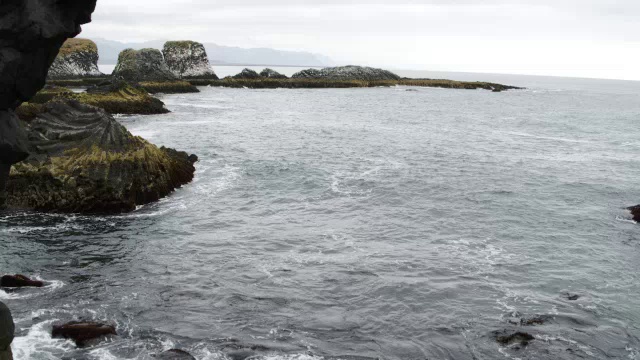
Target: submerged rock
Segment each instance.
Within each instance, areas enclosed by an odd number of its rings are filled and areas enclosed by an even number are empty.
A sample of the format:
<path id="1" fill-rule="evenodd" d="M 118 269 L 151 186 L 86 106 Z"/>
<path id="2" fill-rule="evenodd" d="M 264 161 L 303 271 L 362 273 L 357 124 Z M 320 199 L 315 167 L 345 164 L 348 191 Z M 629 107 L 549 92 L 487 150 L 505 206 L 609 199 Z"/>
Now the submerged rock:
<path id="1" fill-rule="evenodd" d="M 245 68 L 238 74 L 232 77 L 232 78 L 237 79 L 260 79 L 262 78 L 260 74 L 259 74 L 255 71 L 251 69 Z"/>
<path id="2" fill-rule="evenodd" d="M 134 82 L 149 81 L 174 81 L 178 79 L 169 69 L 160 50 L 148 48 L 139 50 L 129 49 L 123 50 L 119 55 L 117 64 L 113 72 L 113 76 L 118 76 L 128 81 Z"/>
<path id="3" fill-rule="evenodd" d="M 63 80 L 105 76 L 99 71 L 98 64 L 99 57 L 97 45 L 93 41 L 86 39 L 73 38 L 67 40 L 61 48 L 59 53 L 48 72 L 49 79 Z"/>
<path id="4" fill-rule="evenodd" d="M 280 79 L 287 79 L 288 77 L 276 71 L 269 68 L 265 68 L 259 75 L 265 78 Z"/>
<path id="5" fill-rule="evenodd" d="M 101 109 L 72 100 L 57 100 L 43 105 L 43 112 L 37 115 L 28 125 L 28 129 L 32 155 L 27 162 L 16 165 L 12 171 L 7 192 L 8 196 L 7 203 L 10 208 L 44 211 L 82 213 L 120 213 L 134 210 L 137 206 L 159 200 L 193 179 L 195 168 L 188 154 L 171 149 L 159 148 L 141 138 L 133 136 L 111 116 Z"/>
<path id="6" fill-rule="evenodd" d="M 402 79 L 398 75 L 386 70 L 367 67 L 353 66 L 345 66 L 341 67 L 325 68 L 320 70 L 316 69 L 309 69 L 301 71 L 293 75 L 292 78 L 305 78 L 314 79 L 337 80 L 358 80 L 369 81 L 392 80 L 398 80 Z"/>
<path id="7" fill-rule="evenodd" d="M 218 79 L 217 75 L 213 72 L 204 46 L 200 43 L 192 41 L 170 41 L 165 43 L 162 53 L 170 71 L 177 77 L 181 79 Z"/>
<path id="8" fill-rule="evenodd" d="M 501 344 L 506 346 L 511 345 L 518 345 L 524 347 L 528 346 L 529 343 L 535 339 L 535 337 L 527 333 L 523 332 L 519 332 L 509 333 L 505 331 L 501 331 L 503 332 L 498 332 L 494 333 L 496 341 Z"/>
<path id="9" fill-rule="evenodd" d="M 163 360 L 196 360 L 192 355 L 185 351 L 177 349 L 173 349 L 166 351 L 159 354 L 155 356 L 156 359 Z"/>
<path id="10" fill-rule="evenodd" d="M 89 343 L 111 335 L 117 336 L 116 328 L 112 325 L 95 322 L 81 322 L 73 321 L 75 322 L 70 322 L 63 325 L 54 325 L 52 331 L 52 337 L 57 338 L 61 338 L 73 340 L 78 347 L 83 347 L 89 344 Z"/>
<path id="11" fill-rule="evenodd" d="M 11 288 L 34 287 L 44 287 L 44 282 L 37 280 L 33 280 L 23 275 L 4 275 L 0 280 L 0 287 Z"/>

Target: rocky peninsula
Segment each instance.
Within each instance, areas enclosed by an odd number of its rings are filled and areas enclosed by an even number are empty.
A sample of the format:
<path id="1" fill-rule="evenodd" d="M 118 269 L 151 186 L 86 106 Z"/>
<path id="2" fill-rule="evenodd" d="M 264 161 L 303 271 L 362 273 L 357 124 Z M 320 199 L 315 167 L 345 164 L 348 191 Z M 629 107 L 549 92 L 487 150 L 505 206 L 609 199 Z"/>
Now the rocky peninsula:
<path id="1" fill-rule="evenodd" d="M 98 65 L 99 56 L 97 47 L 93 40 L 76 38 L 71 38 L 64 43 L 59 53 L 48 72 L 48 78 L 56 80 L 66 80 L 99 77 L 105 77 L 99 70 Z"/>
<path id="2" fill-rule="evenodd" d="M 307 69 L 294 74 L 291 78 L 296 79 L 311 79 L 334 80 L 349 80 L 372 81 L 396 81 L 402 79 L 398 75 L 386 70 L 367 67 L 355 66 L 348 66 L 336 67 L 320 69 Z"/>
<path id="3" fill-rule="evenodd" d="M 217 75 L 213 72 L 204 46 L 200 43 L 192 41 L 170 41 L 165 43 L 162 52 L 165 61 L 170 71 L 179 79 L 218 79 Z"/>

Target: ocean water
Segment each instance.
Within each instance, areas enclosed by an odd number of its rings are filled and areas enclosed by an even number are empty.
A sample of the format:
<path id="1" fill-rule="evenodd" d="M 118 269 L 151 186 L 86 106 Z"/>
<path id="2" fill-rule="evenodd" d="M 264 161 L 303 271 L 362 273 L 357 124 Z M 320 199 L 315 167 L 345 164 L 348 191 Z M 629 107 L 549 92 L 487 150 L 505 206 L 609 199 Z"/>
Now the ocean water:
<path id="1" fill-rule="evenodd" d="M 304 360 L 377 358 L 399 360 L 442 359 L 640 359 L 640 228 L 623 208 L 640 203 L 640 128 L 640 83 L 613 81 L 505 76 L 476 74 L 476 78 L 529 87 L 525 90 L 505 92 L 411 88 L 267 90 L 203 88 L 200 94 L 162 96 L 172 114 L 118 118 L 128 129 L 156 143 L 199 154 L 196 180 L 163 200 L 126 215 L 101 217 L 28 213 L 0 214 L 0 272 L 30 274 L 48 282 L 48 287 L 0 293 L 0 299 L 13 309 L 18 331 L 14 345 L 15 359 L 153 359 L 152 354 L 174 347 L 186 349 L 198 359 Z M 77 319 L 116 322 L 120 336 L 84 350 L 49 336 L 52 323 Z M 496 343 L 495 331 L 526 332 L 536 337 L 527 347 Z M 522 327 L 519 323 L 539 316 L 545 323 Z M 435 74 L 439 77 L 466 78 L 469 74 Z M 581 296 L 572 302 L 566 294 Z"/>

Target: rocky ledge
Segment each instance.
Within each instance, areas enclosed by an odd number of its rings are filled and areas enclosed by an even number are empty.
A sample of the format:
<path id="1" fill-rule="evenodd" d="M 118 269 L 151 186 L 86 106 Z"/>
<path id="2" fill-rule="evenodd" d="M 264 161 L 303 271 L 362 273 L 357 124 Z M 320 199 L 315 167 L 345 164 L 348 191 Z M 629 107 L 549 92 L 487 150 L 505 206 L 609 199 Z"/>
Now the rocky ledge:
<path id="1" fill-rule="evenodd" d="M 76 93 L 65 87 L 48 86 L 39 92 L 27 103 L 23 103 L 16 111 L 21 120 L 26 121 L 32 120 L 35 116 L 43 111 L 43 105 L 52 100 L 69 99 L 76 100 L 84 104 L 95 106 L 103 109 L 110 114 L 140 114 L 144 115 L 155 114 L 163 114 L 169 112 L 162 101 L 152 96 L 143 88 L 139 85 L 130 84 L 121 79 L 110 79 L 88 88 L 86 92 Z"/>
<path id="2" fill-rule="evenodd" d="M 44 109 L 27 126 L 32 156 L 26 161 L 14 166 L 7 189 L 7 204 L 9 208 L 72 213 L 116 213 L 132 211 L 138 206 L 159 200 L 193 179 L 197 157 L 170 149 L 157 147 L 141 138 L 133 136 L 111 116 L 101 109 L 72 100 L 55 100 L 44 105 Z"/>
<path id="3" fill-rule="evenodd" d="M 59 53 L 48 72 L 48 78 L 54 80 L 65 80 L 98 77 L 105 76 L 98 70 L 98 62 L 99 58 L 97 45 L 92 41 L 87 39 L 72 38 L 67 40 L 61 48 Z"/>
<path id="4" fill-rule="evenodd" d="M 184 79 L 218 79 L 217 75 L 213 72 L 204 46 L 200 43 L 192 41 L 170 41 L 165 43 L 163 50 L 164 59 L 169 69 L 177 78 Z"/>
<path id="5" fill-rule="evenodd" d="M 355 80 L 370 81 L 393 80 L 400 80 L 401 78 L 397 75 L 387 70 L 356 66 L 344 66 L 342 67 L 338 67 L 319 69 L 309 69 L 301 71 L 293 75 L 292 78 L 320 79 L 331 80 Z"/>

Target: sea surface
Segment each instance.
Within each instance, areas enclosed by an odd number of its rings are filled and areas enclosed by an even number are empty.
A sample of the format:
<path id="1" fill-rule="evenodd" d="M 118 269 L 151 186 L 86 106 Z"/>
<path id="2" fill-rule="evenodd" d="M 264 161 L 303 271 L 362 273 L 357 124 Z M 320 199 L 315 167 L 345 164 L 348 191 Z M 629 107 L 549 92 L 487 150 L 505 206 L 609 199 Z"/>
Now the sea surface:
<path id="1" fill-rule="evenodd" d="M 155 143 L 198 154 L 196 180 L 163 200 L 126 215 L 99 217 L 29 213 L 0 214 L 0 273 L 24 273 L 48 282 L 45 288 L 0 293 L 0 299 L 12 308 L 18 329 L 14 347 L 16 360 L 73 359 L 153 359 L 153 354 L 175 347 L 187 350 L 198 359 L 307 360 L 376 358 L 398 360 L 454 359 L 640 359 L 640 226 L 633 222 L 624 207 L 640 203 L 640 83 L 633 82 L 473 74 L 406 73 L 410 76 L 487 80 L 528 87 L 524 90 L 495 93 L 489 91 L 406 88 L 266 90 L 203 88 L 201 93 L 161 96 L 172 113 L 166 115 L 117 117 L 130 131 Z M 71 342 L 50 338 L 51 324 L 78 319 L 106 321 L 117 324 L 119 336 L 93 347 L 78 350 Z M 498 344 L 495 332 L 525 332 L 535 337 L 527 346 Z"/>

